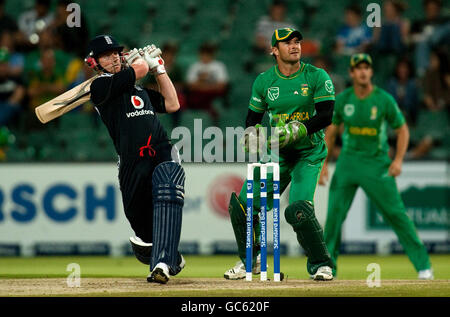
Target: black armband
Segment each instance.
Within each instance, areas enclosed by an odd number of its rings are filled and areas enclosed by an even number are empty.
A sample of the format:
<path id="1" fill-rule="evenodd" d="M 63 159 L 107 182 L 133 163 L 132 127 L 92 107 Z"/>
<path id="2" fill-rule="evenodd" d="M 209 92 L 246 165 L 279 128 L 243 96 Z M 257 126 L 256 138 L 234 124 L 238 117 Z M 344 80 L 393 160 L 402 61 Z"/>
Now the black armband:
<path id="1" fill-rule="evenodd" d="M 325 128 L 332 123 L 332 119 L 334 107 L 334 100 L 325 101 L 319 102 L 315 104 L 316 114 L 309 121 L 303 122 L 307 130 L 308 136 L 316 132 Z"/>
<path id="2" fill-rule="evenodd" d="M 263 113 L 259 113 L 249 109 L 248 112 L 246 120 L 246 124 L 245 127 L 254 126 L 261 123 L 264 115 L 264 111 Z"/>

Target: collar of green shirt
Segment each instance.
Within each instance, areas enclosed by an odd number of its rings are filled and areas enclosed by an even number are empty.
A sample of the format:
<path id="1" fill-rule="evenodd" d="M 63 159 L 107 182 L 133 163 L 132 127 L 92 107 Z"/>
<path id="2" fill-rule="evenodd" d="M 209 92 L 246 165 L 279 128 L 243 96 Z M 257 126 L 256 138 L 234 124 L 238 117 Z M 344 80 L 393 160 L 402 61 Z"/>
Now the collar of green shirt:
<path id="1" fill-rule="evenodd" d="M 377 89 L 377 86 L 373 84 L 372 86 L 373 88 L 371 92 L 366 96 L 362 98 L 361 98 L 357 95 L 355 91 L 354 86 L 352 87 L 353 89 L 353 93 L 357 99 L 361 101 L 365 100 L 374 94 L 374 93 Z"/>
<path id="2" fill-rule="evenodd" d="M 278 65 L 275 66 L 275 72 L 280 78 L 285 79 L 291 79 L 295 78 L 302 73 L 303 70 L 305 66 L 306 65 L 302 62 L 300 62 L 300 67 L 298 71 L 294 73 L 289 76 L 287 76 L 283 75 L 279 69 Z"/>

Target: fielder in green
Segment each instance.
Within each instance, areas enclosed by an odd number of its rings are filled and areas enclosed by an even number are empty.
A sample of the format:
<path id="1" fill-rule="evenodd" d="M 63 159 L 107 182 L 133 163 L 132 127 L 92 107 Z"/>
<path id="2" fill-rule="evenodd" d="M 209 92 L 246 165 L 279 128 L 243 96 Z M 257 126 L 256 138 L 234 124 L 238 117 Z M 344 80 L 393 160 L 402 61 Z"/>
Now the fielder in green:
<path id="1" fill-rule="evenodd" d="M 372 84 L 371 79 L 373 75 L 372 60 L 368 54 L 354 54 L 350 60 L 350 75 L 353 81 L 353 86 L 340 93 L 336 98 L 332 123 L 328 128 L 325 137 L 329 151 L 332 152 L 336 136 L 343 124 L 344 131 L 342 136 L 343 144 L 330 185 L 327 217 L 324 234 L 326 245 L 331 255 L 334 267 L 333 274 L 336 275 L 337 261 L 341 239 L 341 228 L 358 187 L 362 188 L 370 199 L 375 203 L 386 221 L 391 225 L 410 260 L 419 274 L 419 279 L 433 279 L 433 273 L 427 251 L 418 236 L 414 224 L 407 215 L 397 187 L 395 177 L 401 173 L 403 159 L 408 147 L 409 137 L 409 131 L 405 119 L 393 97 L 382 89 Z M 391 161 L 388 155 L 387 124 L 396 131 L 397 138 L 395 158 Z M 321 173 L 320 184 L 324 184 L 328 178 L 328 170 L 326 162 Z"/>
<path id="2" fill-rule="evenodd" d="M 313 198 L 322 166 L 327 154 L 323 129 L 331 123 L 335 97 L 333 84 L 328 75 L 324 70 L 300 61 L 302 36 L 299 31 L 288 28 L 276 29 L 272 38 L 272 52 L 277 64 L 258 76 L 254 82 L 246 122 L 247 131 L 251 131 L 245 134 L 244 148 L 249 151 L 254 140 L 259 139 L 263 130 L 260 125 L 265 112 L 268 112 L 271 126 L 274 127 L 274 136 L 267 143 L 273 155 L 274 146 L 278 149 L 278 158 L 280 169 L 280 194 L 284 191 L 291 182 L 289 204 L 284 213 L 286 221 L 291 225 L 297 236 L 298 241 L 307 256 L 307 271 L 314 280 L 332 280 L 332 262 L 324 242 L 322 229 L 315 216 Z M 246 207 L 246 181 L 239 195 L 233 193 L 230 200 L 229 211 L 241 261 L 223 275 L 227 279 L 241 279 L 245 277 Z M 258 214 L 260 207 L 260 197 L 259 188 L 254 189 L 254 245 L 258 246 L 260 229 Z M 272 209 L 273 197 L 272 179 L 269 172 L 267 187 L 268 210 Z M 253 273 L 260 273 L 259 249 L 255 248 L 253 263 Z M 259 184 L 259 171 L 255 170 L 254 183 Z"/>

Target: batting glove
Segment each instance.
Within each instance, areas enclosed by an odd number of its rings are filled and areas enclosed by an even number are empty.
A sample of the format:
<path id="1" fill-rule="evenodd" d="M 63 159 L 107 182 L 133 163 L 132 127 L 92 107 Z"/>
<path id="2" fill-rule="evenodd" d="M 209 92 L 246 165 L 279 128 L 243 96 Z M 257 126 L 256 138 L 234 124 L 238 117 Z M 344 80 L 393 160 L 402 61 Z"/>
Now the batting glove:
<path id="1" fill-rule="evenodd" d="M 160 75 L 161 74 L 166 73 L 166 71 L 164 65 L 164 61 L 161 57 L 161 50 L 154 45 L 150 45 L 145 47 L 142 49 L 142 55 L 144 59 L 147 63 L 151 72 L 156 75 Z"/>
<path id="2" fill-rule="evenodd" d="M 270 148 L 283 148 L 291 144 L 295 143 L 299 140 L 303 138 L 307 135 L 307 130 L 304 124 L 295 120 L 283 125 L 276 126 L 274 132 L 274 136 L 270 138 L 269 145 Z"/>
<path id="3" fill-rule="evenodd" d="M 141 55 L 138 49 L 135 48 L 130 51 L 126 53 L 123 54 L 123 56 L 128 66 L 132 66 L 131 65 L 136 59 L 141 57 Z"/>

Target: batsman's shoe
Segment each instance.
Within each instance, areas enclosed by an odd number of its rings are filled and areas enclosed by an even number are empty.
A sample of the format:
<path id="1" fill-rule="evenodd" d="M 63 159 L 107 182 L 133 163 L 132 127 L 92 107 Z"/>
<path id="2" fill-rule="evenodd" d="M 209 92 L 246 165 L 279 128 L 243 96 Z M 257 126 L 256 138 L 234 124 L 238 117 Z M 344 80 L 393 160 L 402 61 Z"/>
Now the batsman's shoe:
<path id="1" fill-rule="evenodd" d="M 181 272 L 186 265 L 186 262 L 183 256 L 179 252 L 179 262 L 175 271 L 170 268 L 167 265 L 169 272 L 169 276 L 174 276 Z M 153 273 L 154 272 L 152 272 L 148 275 L 147 280 L 149 282 L 157 282 L 154 280 Z M 165 265 L 167 264 L 161 263 L 159 264 L 163 265 Z"/>
<path id="2" fill-rule="evenodd" d="M 147 281 L 149 282 L 153 282 L 162 284 L 166 284 L 169 281 L 170 277 L 169 271 L 169 267 L 167 264 L 163 263 L 158 263 L 155 267 L 151 274 L 147 277 Z"/>
<path id="3" fill-rule="evenodd" d="M 171 276 L 175 276 L 176 275 L 182 271 L 186 264 L 186 262 L 184 258 L 181 253 L 178 253 L 178 262 L 177 266 L 175 270 L 169 269 L 169 272 Z"/>
<path id="4" fill-rule="evenodd" d="M 246 276 L 246 270 L 245 266 L 242 261 L 238 261 L 234 267 L 228 270 L 224 273 L 224 278 L 230 280 L 235 280 L 244 279 Z M 253 267 L 252 272 L 254 274 L 260 274 L 261 270 L 261 260 L 260 255 L 257 256 L 256 265 Z"/>
<path id="5" fill-rule="evenodd" d="M 328 281 L 333 280 L 333 278 L 332 269 L 328 266 L 322 266 L 320 267 L 319 267 L 315 274 L 311 276 L 313 280 L 318 281 Z"/>
<path id="6" fill-rule="evenodd" d="M 422 270 L 418 272 L 418 279 L 425 280 L 434 280 L 434 278 L 433 269 L 425 269 L 427 270 Z"/>

